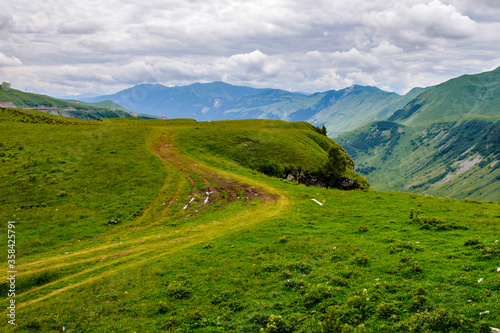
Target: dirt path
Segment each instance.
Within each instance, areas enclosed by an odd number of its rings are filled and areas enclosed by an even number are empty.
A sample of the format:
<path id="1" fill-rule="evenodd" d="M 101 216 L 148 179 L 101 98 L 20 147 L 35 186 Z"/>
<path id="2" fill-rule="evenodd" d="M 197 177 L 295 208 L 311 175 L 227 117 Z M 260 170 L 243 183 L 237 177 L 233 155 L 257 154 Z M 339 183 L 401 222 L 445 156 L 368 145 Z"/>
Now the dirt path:
<path id="1" fill-rule="evenodd" d="M 176 198 L 178 191 L 173 194 L 170 203 L 175 200 L 187 200 L 187 205 L 197 200 L 203 207 L 220 200 L 225 200 L 225 204 L 221 205 L 220 209 L 237 200 L 251 201 L 258 198 L 262 204 L 254 209 L 243 210 L 241 214 L 195 226 L 178 228 L 173 230 L 158 231 L 157 234 L 141 237 L 140 233 L 133 236 L 127 235 L 129 239 L 122 242 L 113 242 L 83 250 L 64 256 L 59 255 L 55 257 L 24 264 L 24 269 L 32 268 L 36 270 L 27 270 L 23 275 L 75 265 L 75 270 L 67 275 L 17 295 L 19 300 L 18 307 L 22 308 L 83 285 L 91 283 L 123 269 L 128 269 L 182 250 L 193 245 L 200 244 L 214 238 L 249 227 L 254 224 L 278 214 L 288 203 L 288 198 L 279 195 L 268 186 L 271 191 L 267 191 L 261 187 L 238 181 L 234 178 L 215 174 L 196 161 L 187 156 L 180 153 L 173 143 L 172 133 L 168 132 L 153 142 L 153 149 L 162 159 L 182 172 L 183 176 L 193 185 L 194 190 L 188 198 Z M 206 188 L 201 189 L 194 187 L 196 183 L 202 184 Z M 164 210 L 173 209 L 173 205 L 168 204 Z M 198 209 L 196 214 L 201 214 L 204 209 Z M 157 197 L 152 204 L 159 204 Z"/>

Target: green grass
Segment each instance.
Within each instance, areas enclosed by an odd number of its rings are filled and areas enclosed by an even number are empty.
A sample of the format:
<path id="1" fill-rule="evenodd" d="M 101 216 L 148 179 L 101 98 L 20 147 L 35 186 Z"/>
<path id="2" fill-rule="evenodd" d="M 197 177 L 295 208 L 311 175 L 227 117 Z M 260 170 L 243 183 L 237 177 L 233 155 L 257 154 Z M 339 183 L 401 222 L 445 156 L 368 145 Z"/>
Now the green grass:
<path id="1" fill-rule="evenodd" d="M 477 115 L 494 118 L 498 118 L 498 106 L 497 102 L 500 96 L 500 87 L 498 78 L 500 74 L 500 67 L 492 71 L 473 75 L 464 75 L 453 79 L 427 90 L 414 99 L 404 107 L 394 113 L 389 119 L 391 121 L 396 121 L 408 126 L 418 126 L 429 125 L 436 122 L 440 122 L 445 118 L 456 116 L 461 116 L 466 117 L 472 115 Z"/>
<path id="2" fill-rule="evenodd" d="M 5 162 L 0 165 L 2 178 L 2 221 L 16 219 L 18 258 L 16 328 L 5 325 L 1 331 L 36 332 L 76 332 L 367 332 L 479 332 L 490 326 L 500 327 L 500 272 L 500 245 L 496 241 L 500 232 L 500 207 L 498 203 L 447 199 L 396 192 L 352 191 L 309 187 L 264 175 L 251 167 L 268 158 L 303 167 L 312 167 L 332 142 L 304 124 L 257 120 L 201 123 L 188 120 L 146 121 L 119 119 L 100 122 L 96 125 L 55 125 L 0 121 Z M 215 188 L 226 181 L 240 194 L 238 199 L 220 192 L 211 194 L 214 200 L 204 204 L 206 186 Z M 235 181 L 247 184 L 260 194 L 246 201 L 244 187 Z M 273 200 L 258 200 L 266 192 L 273 194 Z M 6 237 L 1 237 L 0 246 L 6 250 Z M 2 298 L 1 306 L 7 306 L 8 299 Z M 250 154 L 243 147 L 255 149 Z M 108 225 L 110 219 L 120 222 Z M 0 285 L 4 295 L 6 284 Z"/>

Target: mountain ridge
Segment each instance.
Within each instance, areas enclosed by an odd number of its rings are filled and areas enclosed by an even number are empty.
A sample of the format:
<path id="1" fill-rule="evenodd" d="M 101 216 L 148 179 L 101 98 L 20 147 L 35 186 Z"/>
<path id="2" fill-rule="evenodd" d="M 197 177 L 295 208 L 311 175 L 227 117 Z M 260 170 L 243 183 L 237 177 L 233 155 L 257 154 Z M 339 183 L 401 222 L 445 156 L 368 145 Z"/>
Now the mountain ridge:
<path id="1" fill-rule="evenodd" d="M 500 152 L 500 108 L 498 104 L 500 97 L 500 67 L 492 71 L 473 75 L 464 75 L 445 82 L 424 91 L 385 121 L 379 121 L 368 123 L 338 137 L 336 139 L 353 158 L 358 166 L 357 171 L 366 176 L 375 189 L 389 189 L 449 197 L 500 201 L 500 172 L 499 168 Z"/>
<path id="2" fill-rule="evenodd" d="M 292 121 L 306 121 L 318 126 L 327 125 L 330 138 L 359 126 L 361 121 L 384 120 L 414 97 L 416 89 L 402 96 L 392 92 L 387 92 L 376 87 L 356 85 L 339 90 L 331 90 L 310 94 L 306 94 L 271 88 L 255 88 L 233 85 L 219 81 L 208 83 L 194 83 L 189 85 L 169 87 L 158 84 L 140 84 L 120 91 L 114 94 L 100 96 L 84 100 L 88 102 L 97 102 L 103 100 L 111 100 L 131 110 L 142 113 L 151 114 L 159 116 L 164 115 L 169 118 L 192 118 L 198 120 L 219 120 L 252 118 L 267 119 L 278 119 Z M 357 117 L 345 117 L 346 113 L 355 114 Z M 418 88 L 425 92 L 426 88 Z"/>

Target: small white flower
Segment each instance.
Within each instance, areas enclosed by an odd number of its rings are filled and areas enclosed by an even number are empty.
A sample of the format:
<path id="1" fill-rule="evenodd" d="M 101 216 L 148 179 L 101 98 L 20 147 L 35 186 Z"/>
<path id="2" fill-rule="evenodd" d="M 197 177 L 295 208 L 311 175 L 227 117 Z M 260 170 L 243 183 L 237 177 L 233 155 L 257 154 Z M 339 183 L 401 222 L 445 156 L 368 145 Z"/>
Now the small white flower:
<path id="1" fill-rule="evenodd" d="M 480 278 L 478 281 L 478 283 L 481 283 L 484 279 L 485 278 Z"/>

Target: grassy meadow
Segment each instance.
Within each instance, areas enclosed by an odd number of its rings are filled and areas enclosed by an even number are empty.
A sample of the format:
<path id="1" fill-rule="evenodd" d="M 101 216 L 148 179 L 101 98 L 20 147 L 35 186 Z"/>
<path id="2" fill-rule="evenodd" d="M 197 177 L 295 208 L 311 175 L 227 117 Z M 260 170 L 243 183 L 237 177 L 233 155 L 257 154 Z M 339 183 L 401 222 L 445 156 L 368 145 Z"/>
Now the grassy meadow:
<path id="1" fill-rule="evenodd" d="M 1 332 L 62 332 L 104 332 L 489 332 L 491 327 L 500 327 L 500 204 L 493 202 L 448 199 L 407 193 L 364 190 L 347 191 L 306 186 L 265 175 L 257 170 L 268 160 L 290 169 L 313 170 L 326 159 L 328 147 L 336 144 L 307 124 L 268 120 L 198 122 L 187 119 L 159 120 L 116 119 L 100 121 L 69 120 L 36 112 L 26 115 L 0 110 L 0 182 L 1 224 L 6 236 L 8 221 L 16 221 L 16 326 L 8 325 L 4 309 Z M 7 259 L 2 264 L 1 307 L 8 307 Z M 7 253 L 7 237 L 1 237 L 0 246 Z"/>

